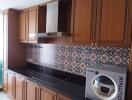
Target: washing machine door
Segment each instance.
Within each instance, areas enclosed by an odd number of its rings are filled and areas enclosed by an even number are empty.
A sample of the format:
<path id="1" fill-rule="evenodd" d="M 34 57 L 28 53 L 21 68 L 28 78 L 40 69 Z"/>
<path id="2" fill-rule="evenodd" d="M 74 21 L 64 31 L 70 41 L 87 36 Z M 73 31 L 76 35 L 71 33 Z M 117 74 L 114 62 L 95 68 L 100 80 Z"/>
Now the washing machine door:
<path id="1" fill-rule="evenodd" d="M 106 75 L 103 75 L 99 74 L 101 75 L 97 75 L 92 79 L 91 86 L 93 91 L 98 98 L 102 100 L 111 100 L 115 98 L 118 92 L 117 86 L 114 80 L 110 77 Z"/>

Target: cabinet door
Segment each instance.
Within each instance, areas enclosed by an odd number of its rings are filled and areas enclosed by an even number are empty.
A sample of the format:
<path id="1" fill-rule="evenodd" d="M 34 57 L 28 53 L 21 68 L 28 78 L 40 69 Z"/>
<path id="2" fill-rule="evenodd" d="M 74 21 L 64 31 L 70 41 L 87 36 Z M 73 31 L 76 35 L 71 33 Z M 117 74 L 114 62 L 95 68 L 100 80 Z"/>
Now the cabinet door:
<path id="1" fill-rule="evenodd" d="M 84 42 L 89 43 L 91 43 L 93 39 L 93 35 L 92 30 L 93 27 L 92 26 L 93 19 L 92 15 L 93 11 L 91 10 L 94 10 L 92 6 L 94 0 L 74 0 L 74 20 L 73 35 L 74 33 L 73 40 L 75 42 L 81 42 L 86 43 Z"/>
<path id="2" fill-rule="evenodd" d="M 37 27 L 37 8 L 36 7 L 34 8 L 29 9 L 29 28 L 28 26 L 29 30 L 29 42 L 33 42 L 36 41 L 36 37 Z"/>
<path id="3" fill-rule="evenodd" d="M 60 94 L 57 94 L 57 100 L 73 100 L 71 98 L 64 96 Z"/>
<path id="4" fill-rule="evenodd" d="M 26 24 L 26 20 L 27 22 L 26 17 L 26 12 L 22 12 L 21 14 L 20 12 L 20 42 L 26 42 L 27 40 L 27 33 L 26 28 L 27 30 Z"/>
<path id="5" fill-rule="evenodd" d="M 37 98 L 38 94 L 38 88 L 36 84 L 28 80 L 26 80 L 26 92 L 25 97 L 26 95 L 26 100 L 38 100 L 38 96 Z"/>
<path id="6" fill-rule="evenodd" d="M 96 37 L 97 35 L 96 40 L 97 40 L 96 42 L 102 45 L 113 46 L 124 46 L 126 45 L 126 41 L 128 34 L 127 36 L 126 27 L 126 14 L 127 6 L 126 8 L 127 4 L 126 5 L 127 1 L 128 0 L 98 0 L 97 17 L 97 21 L 96 26 L 97 24 L 96 31 Z"/>
<path id="7" fill-rule="evenodd" d="M 127 44 L 130 45 L 131 45 L 131 42 L 130 42 L 132 39 L 131 35 L 132 37 L 132 0 L 128 0 L 128 16 L 126 17 L 128 17 L 127 21 L 128 19 L 127 30 L 128 36 L 127 40 Z"/>
<path id="8" fill-rule="evenodd" d="M 7 92 L 8 90 L 8 72 L 6 70 L 2 71 L 4 72 L 3 76 L 4 74 L 4 91 Z"/>
<path id="9" fill-rule="evenodd" d="M 56 100 L 56 93 L 53 91 L 43 88 L 41 88 L 40 91 L 40 100 Z"/>
<path id="10" fill-rule="evenodd" d="M 15 82 L 16 88 L 16 100 L 24 100 L 24 95 L 23 97 L 24 93 L 24 78 L 16 74 L 15 76 L 16 84 Z"/>
<path id="11" fill-rule="evenodd" d="M 9 72 L 8 73 L 8 94 L 11 99 L 14 99 L 15 97 L 15 81 L 14 78 L 15 80 L 14 73 L 10 72 Z"/>

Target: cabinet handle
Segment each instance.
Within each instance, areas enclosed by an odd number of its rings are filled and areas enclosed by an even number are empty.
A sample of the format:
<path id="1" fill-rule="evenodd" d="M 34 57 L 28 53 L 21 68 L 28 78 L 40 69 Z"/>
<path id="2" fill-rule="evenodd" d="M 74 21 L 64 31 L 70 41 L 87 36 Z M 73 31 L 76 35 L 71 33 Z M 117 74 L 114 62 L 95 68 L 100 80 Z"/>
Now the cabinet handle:
<path id="1" fill-rule="evenodd" d="M 97 46 L 97 43 L 95 43 L 95 46 Z"/>
<path id="2" fill-rule="evenodd" d="M 35 100 L 40 100 L 39 97 L 39 87 L 37 85 L 35 88 Z"/>
<path id="3" fill-rule="evenodd" d="M 94 46 L 94 43 L 91 43 L 91 46 Z"/>

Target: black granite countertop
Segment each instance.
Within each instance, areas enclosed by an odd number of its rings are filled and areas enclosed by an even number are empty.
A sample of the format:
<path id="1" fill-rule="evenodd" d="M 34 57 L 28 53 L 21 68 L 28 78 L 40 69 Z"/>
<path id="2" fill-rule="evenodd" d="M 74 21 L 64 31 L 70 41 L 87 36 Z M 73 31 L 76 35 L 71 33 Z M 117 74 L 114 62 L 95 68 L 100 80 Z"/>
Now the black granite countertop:
<path id="1" fill-rule="evenodd" d="M 31 64 L 28 64 L 27 66 L 12 68 L 9 67 L 9 71 L 10 70 L 14 72 L 22 75 L 28 79 L 37 83 L 38 83 L 38 85 L 46 87 L 52 90 L 60 93 L 64 95 L 72 98 L 72 100 L 86 100 L 85 97 L 85 81 L 86 81 L 85 77 L 80 76 L 64 72 L 52 69 L 47 67 L 43 67 Z"/>

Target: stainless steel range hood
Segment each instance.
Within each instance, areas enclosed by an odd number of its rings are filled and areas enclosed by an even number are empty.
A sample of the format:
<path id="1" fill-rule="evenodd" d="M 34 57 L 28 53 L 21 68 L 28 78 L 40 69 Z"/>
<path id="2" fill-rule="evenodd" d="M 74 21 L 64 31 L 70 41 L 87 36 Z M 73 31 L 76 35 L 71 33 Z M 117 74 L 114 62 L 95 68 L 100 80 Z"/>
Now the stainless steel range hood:
<path id="1" fill-rule="evenodd" d="M 46 28 L 45 32 L 35 34 L 37 35 L 35 36 L 39 39 L 40 37 L 41 39 L 44 38 L 58 38 L 70 36 L 69 34 L 70 32 L 71 14 L 71 0 L 57 0 L 55 1 L 54 1 L 47 3 L 46 8 L 47 6 L 46 11 L 47 9 L 46 14 L 46 23 L 45 30 Z"/>

